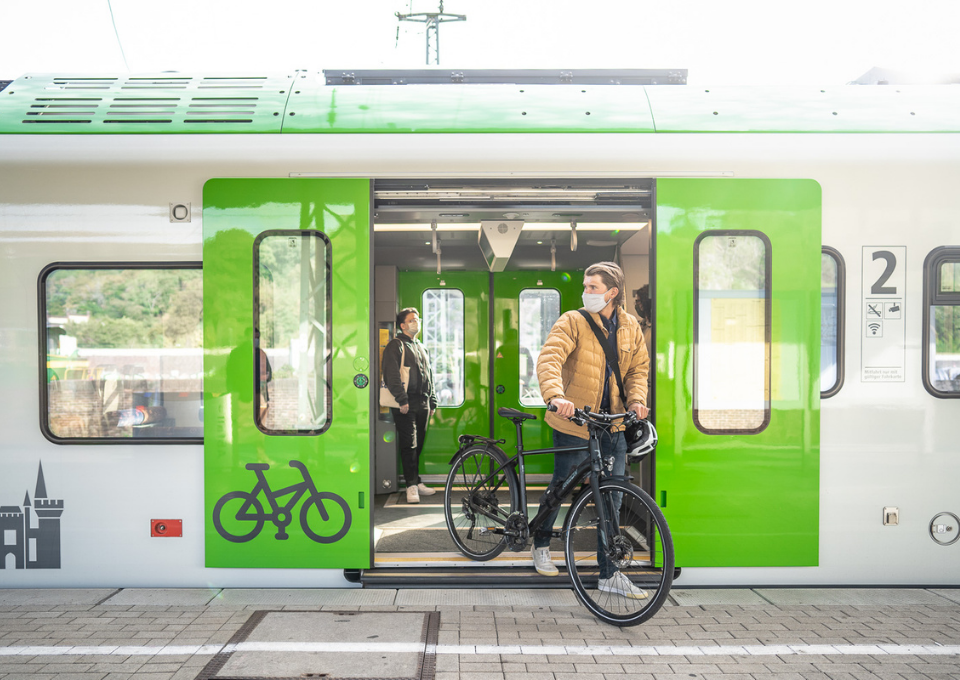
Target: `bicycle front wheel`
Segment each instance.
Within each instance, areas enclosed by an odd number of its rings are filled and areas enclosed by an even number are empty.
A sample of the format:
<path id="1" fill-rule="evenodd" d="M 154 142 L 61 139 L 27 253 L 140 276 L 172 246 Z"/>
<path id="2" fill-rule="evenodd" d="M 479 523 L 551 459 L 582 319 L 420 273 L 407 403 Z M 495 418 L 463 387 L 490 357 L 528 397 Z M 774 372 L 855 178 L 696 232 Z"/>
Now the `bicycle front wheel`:
<path id="1" fill-rule="evenodd" d="M 630 626 L 642 623 L 654 615 L 666 601 L 673 580 L 674 558 L 672 539 L 663 514 L 650 496 L 634 485 L 620 481 L 607 480 L 600 483 L 599 501 L 589 486 L 574 500 L 564 526 L 566 564 L 578 599 L 600 620 L 618 626 Z M 604 504 L 607 517 L 612 519 L 606 528 L 601 527 L 598 503 Z"/>
<path id="2" fill-rule="evenodd" d="M 447 479 L 444 498 L 444 508 L 447 528 L 458 549 L 466 556 L 478 561 L 487 561 L 499 555 L 506 547 L 505 536 L 503 530 L 507 518 L 519 506 L 517 477 L 511 468 L 500 469 L 507 459 L 501 451 L 481 447 L 472 447 L 457 455 Z"/>

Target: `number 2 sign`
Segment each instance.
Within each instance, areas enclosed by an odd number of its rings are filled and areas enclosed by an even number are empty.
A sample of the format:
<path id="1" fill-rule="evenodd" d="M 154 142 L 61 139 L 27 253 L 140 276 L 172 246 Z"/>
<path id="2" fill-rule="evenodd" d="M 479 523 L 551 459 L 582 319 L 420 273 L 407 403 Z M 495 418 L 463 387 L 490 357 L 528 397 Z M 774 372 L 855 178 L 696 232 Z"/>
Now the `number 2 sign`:
<path id="1" fill-rule="evenodd" d="M 864 246 L 862 256 L 862 291 L 861 378 L 861 382 L 903 382 L 905 361 L 905 317 L 904 302 L 906 295 L 906 246 Z"/>

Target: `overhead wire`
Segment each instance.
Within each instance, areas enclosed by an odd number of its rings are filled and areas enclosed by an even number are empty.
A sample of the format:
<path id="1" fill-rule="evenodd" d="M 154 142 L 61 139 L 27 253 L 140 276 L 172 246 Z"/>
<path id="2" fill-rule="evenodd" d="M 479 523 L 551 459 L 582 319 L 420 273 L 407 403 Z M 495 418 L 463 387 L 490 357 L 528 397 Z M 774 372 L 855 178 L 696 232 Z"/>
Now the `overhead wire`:
<path id="1" fill-rule="evenodd" d="M 110 14 L 112 24 L 124 64 L 127 71 L 130 71 L 120 37 L 117 29 L 112 6 L 112 0 L 107 0 L 107 3 Z"/>

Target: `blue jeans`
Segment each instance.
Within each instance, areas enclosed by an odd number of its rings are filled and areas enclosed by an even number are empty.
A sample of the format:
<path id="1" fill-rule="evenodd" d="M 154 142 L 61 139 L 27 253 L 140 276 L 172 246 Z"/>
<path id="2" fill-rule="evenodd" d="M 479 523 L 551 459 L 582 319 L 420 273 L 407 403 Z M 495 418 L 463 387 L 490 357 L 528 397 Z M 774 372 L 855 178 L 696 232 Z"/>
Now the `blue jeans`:
<path id="1" fill-rule="evenodd" d="M 626 442 L 622 432 L 602 433 L 600 439 L 600 447 L 603 457 L 614 456 L 613 475 L 621 476 L 625 474 L 626 466 Z M 556 453 L 553 476 L 549 488 L 557 489 L 575 468 L 590 455 L 587 451 Z M 534 547 L 539 548 L 550 546 L 550 534 L 559 512 L 559 506 L 547 516 L 544 523 L 534 534 Z M 581 446 L 587 443 L 584 439 L 554 430 L 553 435 L 554 447 L 564 447 Z M 600 568 L 600 578 L 609 578 L 615 570 L 598 550 L 598 561 Z M 620 503 L 617 501 L 615 511 L 619 511 Z"/>

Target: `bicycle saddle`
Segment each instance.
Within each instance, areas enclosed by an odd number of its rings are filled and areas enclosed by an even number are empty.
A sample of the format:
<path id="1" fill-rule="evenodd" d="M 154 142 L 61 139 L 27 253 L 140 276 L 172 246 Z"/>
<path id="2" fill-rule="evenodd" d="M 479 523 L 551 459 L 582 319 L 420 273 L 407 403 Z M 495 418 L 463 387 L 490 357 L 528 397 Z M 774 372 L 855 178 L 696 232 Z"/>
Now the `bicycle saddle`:
<path id="1" fill-rule="evenodd" d="M 514 420 L 519 420 L 536 419 L 536 415 L 522 412 L 518 410 L 506 407 L 500 407 L 497 412 L 499 416 Z"/>

